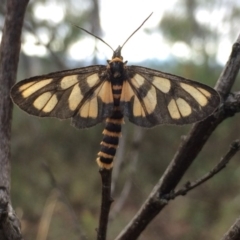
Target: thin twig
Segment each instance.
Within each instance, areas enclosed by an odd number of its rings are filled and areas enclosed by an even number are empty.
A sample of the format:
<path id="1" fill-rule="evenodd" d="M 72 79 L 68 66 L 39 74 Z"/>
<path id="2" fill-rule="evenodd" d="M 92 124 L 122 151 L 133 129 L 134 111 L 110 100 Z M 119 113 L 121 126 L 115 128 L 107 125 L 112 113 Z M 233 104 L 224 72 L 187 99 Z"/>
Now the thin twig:
<path id="1" fill-rule="evenodd" d="M 75 212 L 70 203 L 63 190 L 57 182 L 50 168 L 46 163 L 42 163 L 42 165 L 44 169 L 48 175 L 54 188 L 56 188 L 58 191 L 63 202 L 64 202 L 68 209 L 70 213 L 72 218 L 75 225 L 75 229 L 78 234 L 80 240 L 85 240 L 87 239 L 85 235 L 80 227 L 79 222 L 80 222 Z"/>
<path id="2" fill-rule="evenodd" d="M 214 168 L 202 177 L 195 181 L 191 183 L 192 182 L 187 182 L 183 188 L 176 191 L 174 191 L 169 194 L 168 194 L 161 197 L 164 198 L 167 200 L 173 199 L 180 195 L 185 195 L 191 190 L 197 187 L 205 182 L 221 171 L 223 169 L 224 169 L 229 162 L 232 158 L 240 149 L 240 147 L 239 140 L 235 140 L 230 146 L 230 148 L 228 152 L 226 154 Z"/>
<path id="3" fill-rule="evenodd" d="M 111 196 L 111 180 L 112 170 L 104 169 L 104 168 L 99 170 L 102 180 L 102 192 L 101 205 L 101 209 L 99 221 L 99 226 L 97 230 L 97 239 L 100 240 L 105 240 L 107 235 L 107 228 L 109 215 L 110 207 L 113 201 L 113 200 Z"/>

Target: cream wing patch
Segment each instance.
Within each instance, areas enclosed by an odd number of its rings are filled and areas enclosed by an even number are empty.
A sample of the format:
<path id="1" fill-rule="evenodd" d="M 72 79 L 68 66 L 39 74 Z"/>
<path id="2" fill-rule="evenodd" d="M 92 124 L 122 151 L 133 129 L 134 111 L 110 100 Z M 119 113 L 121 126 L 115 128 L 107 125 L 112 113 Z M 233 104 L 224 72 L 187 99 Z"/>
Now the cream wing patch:
<path id="1" fill-rule="evenodd" d="M 162 92 L 164 93 L 168 93 L 170 91 L 171 87 L 170 79 L 169 81 L 168 79 L 155 76 L 153 78 L 152 84 L 158 89 Z"/>
<path id="2" fill-rule="evenodd" d="M 181 117 L 181 116 L 178 109 L 176 102 L 173 98 L 169 103 L 167 107 L 168 107 L 168 109 L 170 116 L 174 119 L 180 119 Z"/>
<path id="3" fill-rule="evenodd" d="M 142 75 L 137 74 L 136 73 L 132 79 L 131 77 L 131 81 L 133 85 L 137 88 L 141 87 L 144 83 L 145 80 L 144 77 L 140 76 Z"/>
<path id="4" fill-rule="evenodd" d="M 203 93 L 206 97 L 210 98 L 211 97 L 211 93 L 210 93 L 206 90 L 202 88 L 198 87 L 197 89 Z"/>
<path id="5" fill-rule="evenodd" d="M 68 102 L 70 110 L 75 111 L 78 106 L 83 98 L 83 96 L 81 92 L 80 88 L 78 84 L 76 84 L 73 88 L 70 95 L 68 99 Z"/>
<path id="6" fill-rule="evenodd" d="M 134 93 L 131 86 L 126 82 L 123 83 L 121 101 L 125 101 L 126 102 L 130 101 L 133 96 L 134 96 L 133 110 L 133 114 L 135 117 L 140 116 L 145 118 L 146 114 L 141 104 L 141 103 L 137 97 Z M 157 99 L 156 90 L 154 86 L 151 86 L 151 87 L 146 94 L 146 95 L 142 100 L 144 105 L 145 105 L 147 113 L 150 114 L 154 111 L 157 104 Z M 135 88 L 139 89 L 141 86 L 145 84 L 145 79 L 139 74 L 135 74 L 133 78 L 131 78 L 131 82 L 134 86 Z"/>
<path id="7" fill-rule="evenodd" d="M 133 110 L 133 115 L 136 117 L 145 117 L 146 115 L 144 111 L 138 98 L 136 96 L 134 97 Z"/>
<path id="8" fill-rule="evenodd" d="M 152 85 L 151 87 L 147 93 L 147 95 L 143 98 L 143 102 L 145 106 L 148 113 L 149 114 L 150 114 L 154 111 L 157 104 L 157 99 L 156 90 Z M 142 109 L 142 106 L 141 107 Z"/>
<path id="9" fill-rule="evenodd" d="M 113 97 L 112 93 L 111 84 L 109 81 L 105 81 L 99 88 L 98 95 L 105 104 L 112 103 L 113 101 Z"/>
<path id="10" fill-rule="evenodd" d="M 98 105 L 97 98 L 95 97 L 93 98 L 89 101 L 88 101 L 81 107 L 79 111 L 79 115 L 84 118 L 88 118 L 88 117 L 92 118 L 96 118 L 98 115 Z"/>
<path id="11" fill-rule="evenodd" d="M 21 92 L 26 89 L 32 85 L 36 83 L 36 81 L 32 82 L 30 82 L 23 85 L 19 87 L 19 91 Z"/>
<path id="12" fill-rule="evenodd" d="M 58 102 L 58 100 L 56 94 L 52 95 L 52 96 L 49 100 L 45 107 L 44 107 L 42 111 L 44 112 L 48 112 L 47 113 L 52 111 Z"/>
<path id="13" fill-rule="evenodd" d="M 168 105 L 168 109 L 170 116 L 174 119 L 180 119 L 182 117 L 186 117 L 190 115 L 191 115 L 192 111 L 191 106 L 184 100 L 185 99 L 179 98 L 176 100 L 172 99 L 169 103 Z"/>
<path id="14" fill-rule="evenodd" d="M 184 83 L 180 83 L 180 86 L 187 92 L 198 102 L 200 106 L 204 106 L 207 105 L 208 101 L 206 97 L 201 91 L 194 87 L 188 84 Z M 206 91 L 205 89 L 204 91 Z"/>
<path id="15" fill-rule="evenodd" d="M 33 105 L 36 109 L 41 110 L 42 110 L 42 109 L 47 103 L 52 96 L 51 92 L 46 92 L 36 98 L 34 102 L 33 101 Z"/>
<path id="16" fill-rule="evenodd" d="M 40 89 L 47 85 L 51 83 L 53 79 L 47 79 L 40 81 L 33 84 L 28 83 L 21 86 L 20 89 L 26 89 L 22 92 L 22 96 L 25 98 L 29 97 L 31 95 Z"/>
<path id="17" fill-rule="evenodd" d="M 63 77 L 60 83 L 60 85 L 62 89 L 66 89 L 72 86 L 78 82 L 78 75 L 71 75 L 69 76 Z"/>
<path id="18" fill-rule="evenodd" d="M 190 105 L 183 99 L 182 98 L 178 98 L 176 101 L 177 106 L 182 116 L 185 117 L 189 116 L 192 112 Z"/>
<path id="19" fill-rule="evenodd" d="M 88 85 L 90 88 L 94 86 L 99 79 L 98 74 L 96 73 L 94 74 L 93 74 L 87 77 L 86 81 L 88 84 Z"/>
<path id="20" fill-rule="evenodd" d="M 127 102 L 129 102 L 134 95 L 134 93 L 131 87 L 127 81 L 124 81 L 123 83 L 121 96 L 120 101 Z"/>

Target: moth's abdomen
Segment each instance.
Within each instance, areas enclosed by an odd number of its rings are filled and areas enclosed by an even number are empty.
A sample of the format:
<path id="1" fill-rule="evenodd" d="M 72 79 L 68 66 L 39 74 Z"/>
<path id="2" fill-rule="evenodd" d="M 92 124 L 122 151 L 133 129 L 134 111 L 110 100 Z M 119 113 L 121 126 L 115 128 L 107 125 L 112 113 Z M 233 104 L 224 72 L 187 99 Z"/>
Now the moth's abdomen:
<path id="1" fill-rule="evenodd" d="M 98 154 L 97 162 L 100 168 L 112 169 L 113 165 L 113 160 L 117 150 L 120 136 L 121 136 L 121 126 L 123 122 L 123 115 L 119 108 L 117 108 L 113 113 L 111 117 L 106 119 L 106 124 L 105 128 L 103 132 L 103 139 L 100 145 L 101 145 L 100 151 Z"/>

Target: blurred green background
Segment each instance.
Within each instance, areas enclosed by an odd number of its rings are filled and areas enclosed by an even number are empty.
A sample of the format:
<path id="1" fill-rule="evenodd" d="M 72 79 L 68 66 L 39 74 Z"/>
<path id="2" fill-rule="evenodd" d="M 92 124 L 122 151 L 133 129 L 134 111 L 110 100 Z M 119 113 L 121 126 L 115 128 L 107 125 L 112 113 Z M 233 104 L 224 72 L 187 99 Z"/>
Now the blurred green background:
<path id="1" fill-rule="evenodd" d="M 25 239 L 48 240 L 80 239 L 79 226 L 88 239 L 95 239 L 100 206 L 101 190 L 101 181 L 95 161 L 102 135 L 104 124 L 85 130 L 78 130 L 70 126 L 70 121 L 61 121 L 54 119 L 42 119 L 30 116 L 15 107 L 13 117 L 11 171 L 12 181 L 11 186 L 12 202 L 22 222 L 22 229 Z M 161 39 L 156 46 L 156 54 L 159 58 L 149 56 L 139 62 L 128 59 L 129 63 L 153 68 L 196 80 L 211 86 L 215 84 L 231 51 L 231 46 L 239 35 L 240 5 L 239 1 L 209 0 L 171 0 L 166 8 L 164 3 L 159 3 L 159 9 L 153 8 L 157 13 L 162 4 L 164 11 L 157 18 L 155 27 L 142 29 L 127 43 L 125 51 L 128 55 L 127 46 L 131 42 L 136 46 L 141 56 L 141 50 L 155 47 L 151 43 L 140 41 L 141 32 L 153 39 L 156 34 Z M 18 80 L 55 71 L 95 64 L 103 64 L 112 56 L 101 52 L 100 44 L 88 35 L 89 43 L 89 57 L 83 59 L 79 51 L 79 60 L 71 57 L 71 47 L 80 44 L 87 35 L 72 25 L 72 23 L 84 27 L 104 39 L 104 31 L 101 27 L 101 16 L 108 19 L 108 13 L 116 12 L 116 18 L 131 21 L 132 17 L 140 12 L 146 17 L 150 13 L 138 6 L 138 1 L 113 1 L 116 9 L 109 5 L 110 1 L 83 0 L 79 1 L 36 0 L 30 1 L 26 14 L 22 37 L 23 46 L 19 64 Z M 240 178 L 239 153 L 232 160 L 226 169 L 209 181 L 183 197 L 179 197 L 170 203 L 158 217 L 152 222 L 139 239 L 189 240 L 220 239 L 240 213 Z M 122 190 L 128 188 L 126 200 L 120 210 L 113 215 L 109 225 L 108 239 L 113 239 L 135 214 L 167 167 L 179 145 L 183 136 L 187 133 L 191 126 L 178 127 L 174 126 L 161 126 L 148 130 L 143 130 L 131 124 L 126 120 L 118 156 L 123 162 L 115 184 L 113 209 L 123 197 Z M 228 150 L 231 142 L 239 137 L 240 127 L 240 116 L 236 115 L 222 123 L 213 134 L 199 156 L 183 178 L 182 185 L 188 180 L 195 180 L 210 170 Z M 43 162 L 49 166 L 71 207 L 66 202 L 53 185 L 49 175 L 43 167 Z M 0 22 L 3 27 L 5 9 L 0 7 L 1 15 Z M 115 18 L 110 18 L 110 13 L 108 21 L 112 24 L 114 38 Z M 143 1 L 148 7 L 161 1 Z M 127 13 L 115 10 L 120 7 L 129 9 Z M 233 90 L 238 90 L 240 85 L 238 77 Z M 53 9 L 51 18 L 44 10 Z M 167 48 L 168 52 L 165 57 L 161 57 L 161 52 L 166 52 Z M 140 144 L 136 150 L 135 140 Z M 126 30 L 125 40 L 129 36 Z M 123 33 L 126 26 L 122 24 Z M 56 11 L 60 11 L 60 18 Z"/>

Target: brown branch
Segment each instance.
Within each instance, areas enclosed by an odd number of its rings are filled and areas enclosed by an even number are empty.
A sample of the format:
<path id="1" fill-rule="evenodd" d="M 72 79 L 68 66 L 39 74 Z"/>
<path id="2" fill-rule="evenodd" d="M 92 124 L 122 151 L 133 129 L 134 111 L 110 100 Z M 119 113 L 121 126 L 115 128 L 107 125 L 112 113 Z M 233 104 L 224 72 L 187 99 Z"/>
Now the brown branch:
<path id="1" fill-rule="evenodd" d="M 240 92 L 236 92 L 229 94 L 229 95 L 222 107 L 226 118 L 229 117 L 233 116 L 237 113 L 240 112 Z"/>
<path id="2" fill-rule="evenodd" d="M 223 237 L 222 240 L 239 240 L 240 238 L 240 218 L 238 218 L 228 231 Z"/>
<path id="3" fill-rule="evenodd" d="M 12 103 L 9 96 L 10 87 L 15 83 L 21 43 L 21 32 L 26 8 L 29 0 L 24 0 L 20 1 L 14 0 L 8 0 L 6 7 L 6 14 L 1 44 L 0 53 L 0 97 L 1 95 L 0 102 L 0 239 L 4 240 L 7 239 L 22 239 L 20 228 L 20 224 L 11 205 L 10 194 L 10 165 L 9 161 L 10 157 L 11 120 L 12 118 Z"/>
<path id="4" fill-rule="evenodd" d="M 240 49 L 240 34 L 236 41 L 233 45 L 232 47 L 232 51 L 228 61 L 225 66 L 225 67 L 220 76 L 217 82 L 216 86 L 216 90 L 219 92 L 223 99 L 226 99 L 234 83 L 236 78 L 239 71 L 240 65 L 240 53 L 239 55 Z"/>
<path id="5" fill-rule="evenodd" d="M 146 227 L 163 208 L 168 202 L 160 197 L 166 194 L 168 194 L 173 190 L 179 182 L 186 171 L 199 153 L 210 136 L 217 126 L 228 116 L 224 110 L 224 105 L 217 112 L 203 121 L 198 123 L 193 126 L 188 135 L 182 143 L 168 167 L 163 175 L 152 191 L 147 199 L 139 211 L 129 223 L 117 237 L 118 240 L 133 240 L 138 238 L 141 233 Z M 236 78 L 240 65 L 240 38 L 233 45 L 231 54 L 227 63 L 217 83 L 216 88 L 224 99 L 226 98 Z"/>
<path id="6" fill-rule="evenodd" d="M 186 195 L 189 191 L 197 187 L 205 182 L 214 176 L 226 167 L 226 166 L 232 158 L 240 149 L 240 147 L 239 140 L 235 140 L 230 146 L 230 148 L 228 152 L 226 154 L 214 168 L 202 177 L 197 180 L 193 182 L 187 182 L 183 188 L 176 191 L 171 192 L 171 193 L 164 196 L 163 196 L 166 200 L 170 200 L 174 199 L 178 196 L 182 195 L 182 196 Z"/>
<path id="7" fill-rule="evenodd" d="M 102 192 L 101 205 L 101 209 L 99 221 L 99 226 L 97 230 L 97 239 L 100 240 L 105 240 L 107 235 L 107 229 L 109 214 L 111 205 L 113 201 L 112 197 L 111 196 L 111 180 L 112 170 L 108 170 L 103 168 L 99 170 L 101 176 L 102 182 Z"/>

